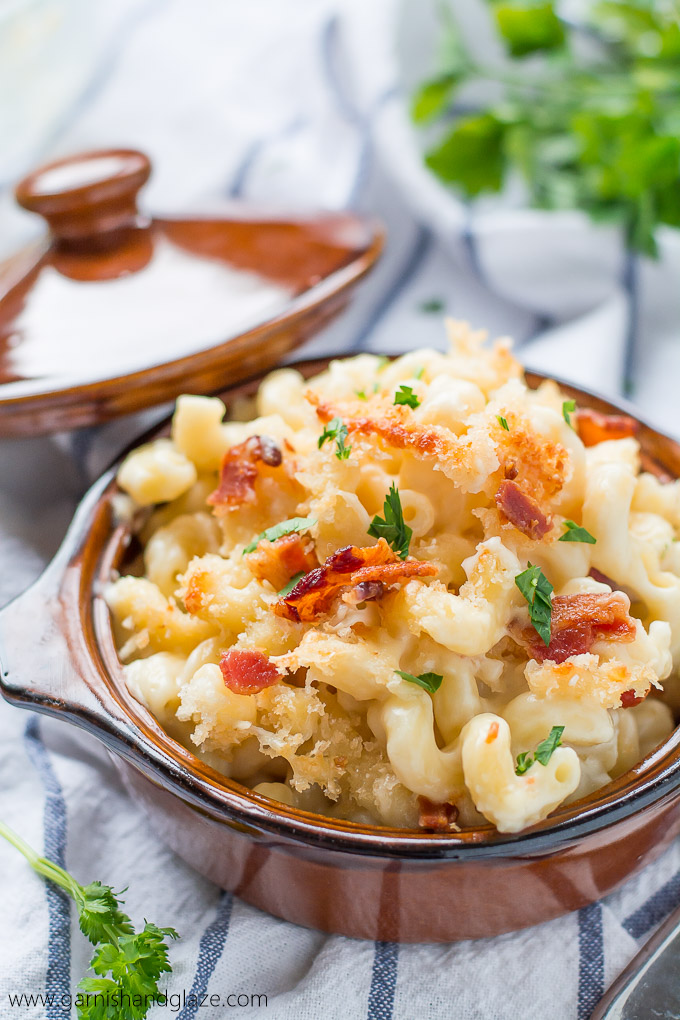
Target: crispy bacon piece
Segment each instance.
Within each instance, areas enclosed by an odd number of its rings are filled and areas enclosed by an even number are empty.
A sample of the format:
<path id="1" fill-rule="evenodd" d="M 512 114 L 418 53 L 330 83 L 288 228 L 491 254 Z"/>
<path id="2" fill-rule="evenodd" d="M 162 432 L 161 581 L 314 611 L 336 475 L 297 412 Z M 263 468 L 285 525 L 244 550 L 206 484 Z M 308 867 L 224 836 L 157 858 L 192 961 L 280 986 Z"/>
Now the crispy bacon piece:
<path id="1" fill-rule="evenodd" d="M 207 503 L 216 507 L 218 512 L 255 500 L 255 482 L 258 476 L 261 463 L 273 468 L 280 466 L 282 462 L 282 453 L 275 441 L 271 437 L 255 435 L 229 449 L 225 454 L 222 461 L 218 488 L 208 496 Z"/>
<path id="2" fill-rule="evenodd" d="M 605 584 L 612 588 L 612 590 L 622 590 L 618 584 L 607 575 L 593 567 L 589 571 L 588 575 L 598 582 Z"/>
<path id="3" fill-rule="evenodd" d="M 381 582 L 386 590 L 391 585 L 404 583 L 413 577 L 434 576 L 439 570 L 433 563 L 412 559 L 401 561 L 382 537 L 375 546 L 367 547 L 347 546 L 328 557 L 324 564 L 305 575 L 290 592 L 275 604 L 274 611 L 278 615 L 296 622 L 315 623 L 328 613 L 333 603 L 343 590 L 374 582 Z"/>
<path id="4" fill-rule="evenodd" d="M 629 616 L 629 600 L 620 593 L 585 593 L 556 597 L 552 600 L 551 640 L 548 646 L 544 644 L 532 626 L 516 628 L 512 636 L 527 650 L 531 657 L 539 662 L 549 660 L 560 663 L 573 656 L 589 652 L 596 640 L 605 639 L 627 642 L 633 641 L 636 633 L 635 621 Z"/>
<path id="5" fill-rule="evenodd" d="M 240 649 L 229 649 L 222 653 L 220 661 L 220 667 L 226 687 L 234 693 L 241 695 L 249 695 L 258 693 L 264 689 L 280 681 L 282 677 L 274 665 L 262 651 L 255 649 L 250 650 Z"/>
<path id="6" fill-rule="evenodd" d="M 545 515 L 535 499 L 525 494 L 515 481 L 507 479 L 501 482 L 495 495 L 496 504 L 507 519 L 512 525 L 532 540 L 540 540 L 552 529 L 551 517 Z"/>
<path id="7" fill-rule="evenodd" d="M 621 707 L 626 708 L 630 708 L 639 704 L 644 700 L 644 696 L 638 696 L 634 690 L 626 690 L 621 695 Z"/>
<path id="8" fill-rule="evenodd" d="M 575 420 L 578 433 L 585 447 L 590 447 L 607 440 L 617 440 L 634 436 L 639 428 L 638 423 L 628 415 L 608 415 L 589 408 L 577 409 L 573 416 Z"/>
<path id="9" fill-rule="evenodd" d="M 448 803 L 436 803 L 423 796 L 418 796 L 419 816 L 419 828 L 440 832 L 456 831 L 458 827 L 456 823 L 459 812 L 455 805 Z"/>
<path id="10" fill-rule="evenodd" d="M 309 538 L 298 533 L 291 533 L 271 542 L 265 539 L 261 540 L 254 551 L 244 557 L 255 577 L 269 581 L 276 590 L 283 588 L 296 574 L 308 572 L 319 566 L 313 545 Z"/>

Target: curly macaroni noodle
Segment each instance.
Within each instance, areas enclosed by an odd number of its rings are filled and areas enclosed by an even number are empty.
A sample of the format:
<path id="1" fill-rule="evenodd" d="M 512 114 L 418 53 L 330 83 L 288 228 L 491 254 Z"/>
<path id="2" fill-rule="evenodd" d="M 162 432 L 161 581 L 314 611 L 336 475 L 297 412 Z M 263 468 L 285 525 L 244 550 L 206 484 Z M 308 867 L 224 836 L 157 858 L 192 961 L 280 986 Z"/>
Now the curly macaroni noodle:
<path id="1" fill-rule="evenodd" d="M 592 420 L 587 447 L 554 382 L 529 390 L 505 340 L 489 348 L 462 324 L 450 323 L 450 353 L 422 349 L 390 361 L 366 354 L 332 363 L 324 373 L 306 382 L 294 369 L 277 370 L 264 380 L 255 399 L 227 408 L 218 398 L 179 397 L 170 436 L 131 452 L 119 470 L 118 484 L 144 512 L 139 534 L 145 549 L 141 574 L 113 580 L 106 591 L 128 687 L 168 731 L 225 775 L 285 804 L 369 824 L 452 829 L 490 824 L 513 833 L 546 818 L 559 805 L 595 791 L 640 760 L 673 730 L 674 668 L 680 654 L 680 487 L 641 473 L 635 436 L 592 443 Z M 533 568 L 546 580 L 550 635 L 541 638 L 534 606 L 516 578 Z"/>

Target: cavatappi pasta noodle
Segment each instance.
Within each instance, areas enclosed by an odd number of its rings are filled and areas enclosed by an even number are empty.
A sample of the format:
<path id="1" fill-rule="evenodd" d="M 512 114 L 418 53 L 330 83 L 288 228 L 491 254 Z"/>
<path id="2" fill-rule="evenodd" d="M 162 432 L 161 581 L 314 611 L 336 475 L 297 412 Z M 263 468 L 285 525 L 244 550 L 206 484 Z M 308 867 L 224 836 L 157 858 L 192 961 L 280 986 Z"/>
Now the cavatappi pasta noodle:
<path id="1" fill-rule="evenodd" d="M 308 382 L 290 368 L 267 376 L 253 401 L 230 407 L 230 422 L 220 399 L 186 396 L 177 401 L 171 435 L 130 453 L 117 474 L 120 487 L 147 512 L 140 533 L 144 548 L 142 576 L 120 576 L 106 590 L 128 687 L 165 728 L 218 770 L 271 798 L 306 809 L 376 825 L 449 829 L 492 822 L 501 832 L 516 832 L 544 818 L 559 805 L 596 790 L 629 768 L 672 731 L 673 667 L 680 655 L 680 487 L 640 472 L 639 451 L 631 419 L 601 416 L 572 406 L 551 381 L 529 391 L 506 340 L 488 349 L 464 324 L 449 323 L 450 353 L 421 349 L 390 361 L 366 354 L 337 362 Z"/>

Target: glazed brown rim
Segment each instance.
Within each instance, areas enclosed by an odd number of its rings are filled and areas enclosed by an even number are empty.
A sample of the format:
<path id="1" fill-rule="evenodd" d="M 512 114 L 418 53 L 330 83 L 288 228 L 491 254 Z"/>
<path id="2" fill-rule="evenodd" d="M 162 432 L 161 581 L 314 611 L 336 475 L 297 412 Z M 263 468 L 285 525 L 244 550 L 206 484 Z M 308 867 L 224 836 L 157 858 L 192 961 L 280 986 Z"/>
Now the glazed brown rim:
<path id="1" fill-rule="evenodd" d="M 470 859 L 544 853 L 569 844 L 587 834 L 603 829 L 662 799 L 676 797 L 680 788 L 680 728 L 636 766 L 604 788 L 556 812 L 544 821 L 518 834 L 500 834 L 492 827 L 459 834 L 435 834 L 346 822 L 277 804 L 216 772 L 162 730 L 152 715 L 128 693 L 114 645 L 109 612 L 100 590 L 120 561 L 131 532 L 128 525 L 112 525 L 110 497 L 117 491 L 114 471 L 125 453 L 89 491 L 53 564 L 37 584 L 2 613 L 25 600 L 42 584 L 53 593 L 48 603 L 60 610 L 59 622 L 66 631 L 72 665 L 97 695 L 92 704 L 55 697 L 53 693 L 31 689 L 12 677 L 7 654 L 0 654 L 5 664 L 0 681 L 4 695 L 13 702 L 68 719 L 102 739 L 105 744 L 157 783 L 216 819 L 239 825 L 254 835 L 274 833 L 284 841 L 382 857 L 420 859 Z M 626 403 L 613 404 L 596 395 L 557 380 L 566 395 L 603 412 L 632 414 L 640 424 L 639 437 L 645 449 L 645 468 L 664 474 L 680 475 L 680 446 L 638 418 Z M 331 357 L 292 365 L 308 376 L 325 368 Z M 255 391 L 265 372 L 227 391 L 227 396 Z M 168 429 L 170 418 L 131 444 L 130 449 Z M 527 372 L 527 381 L 534 386 L 547 377 Z M 77 654 L 71 644 L 79 639 Z"/>

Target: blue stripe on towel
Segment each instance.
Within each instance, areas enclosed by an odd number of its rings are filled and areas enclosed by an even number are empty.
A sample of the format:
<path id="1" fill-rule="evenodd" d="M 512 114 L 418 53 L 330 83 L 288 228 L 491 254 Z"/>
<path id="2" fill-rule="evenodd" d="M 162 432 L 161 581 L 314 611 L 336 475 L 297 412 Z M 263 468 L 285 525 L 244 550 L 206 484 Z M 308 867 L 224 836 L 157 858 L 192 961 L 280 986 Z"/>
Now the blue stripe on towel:
<path id="1" fill-rule="evenodd" d="M 372 159 L 372 137 L 369 120 L 356 106 L 347 93 L 339 65 L 339 35 L 340 21 L 338 15 L 333 15 L 323 25 L 321 35 L 321 54 L 322 64 L 328 88 L 336 107 L 342 118 L 355 127 L 360 137 L 360 147 L 356 168 L 348 192 L 345 206 L 350 209 L 355 205 L 363 190 L 368 177 Z"/>
<path id="2" fill-rule="evenodd" d="M 202 995 L 206 992 L 209 981 L 223 952 L 229 928 L 233 902 L 233 896 L 225 890 L 220 897 L 215 918 L 205 930 L 200 940 L 195 974 L 189 995 L 193 997 L 178 1016 L 178 1020 L 192 1020 L 196 1015 Z"/>
<path id="3" fill-rule="evenodd" d="M 307 126 L 308 121 L 299 114 L 290 121 L 280 130 L 264 137 L 255 139 L 247 148 L 240 161 L 225 191 L 230 198 L 242 198 L 248 177 L 253 167 L 262 153 L 269 145 L 292 136 Z"/>
<path id="4" fill-rule="evenodd" d="M 409 250 L 403 264 L 399 267 L 392 280 L 381 296 L 360 330 L 349 347 L 349 350 L 356 350 L 364 347 L 365 342 L 398 297 L 409 281 L 415 276 L 429 252 L 432 244 L 432 234 L 425 228 L 420 226 L 415 241 Z"/>
<path id="5" fill-rule="evenodd" d="M 323 25 L 321 35 L 321 46 L 322 64 L 330 91 L 342 116 L 351 123 L 360 124 L 364 119 L 359 111 L 347 93 L 339 67 L 339 51 L 338 47 L 340 22 L 338 14 L 330 17 Z"/>
<path id="6" fill-rule="evenodd" d="M 70 901 L 66 893 L 51 883 L 45 883 L 49 925 L 49 941 L 45 993 L 54 996 L 54 1001 L 46 1006 L 46 1020 L 68 1020 L 70 1013 L 61 1002 L 66 1003 L 70 990 Z M 65 869 L 65 853 L 67 834 L 67 822 L 66 805 L 62 789 L 51 762 L 41 736 L 38 717 L 32 713 L 25 729 L 25 745 L 28 757 L 38 773 L 45 792 L 44 823 L 44 851 L 46 856 Z"/>
<path id="7" fill-rule="evenodd" d="M 621 923 L 623 927 L 633 938 L 639 938 L 660 922 L 674 909 L 680 905 L 680 872 L 678 872 L 659 889 L 633 913 Z"/>
<path id="8" fill-rule="evenodd" d="M 466 219 L 462 234 L 462 239 L 467 253 L 469 266 L 474 274 L 483 285 L 488 289 L 493 290 L 486 279 L 486 275 L 482 267 L 477 241 L 474 229 L 474 223 L 472 210 L 470 204 L 466 203 L 465 207 L 466 213 Z"/>
<path id="9" fill-rule="evenodd" d="M 639 256 L 631 250 L 627 250 L 623 268 L 622 281 L 628 300 L 628 319 L 625 339 L 623 373 L 623 390 L 625 395 L 629 396 L 633 393 L 635 382 L 637 354 L 637 344 L 640 312 L 639 291 L 639 271 L 640 267 Z"/>
<path id="10" fill-rule="evenodd" d="M 367 1020 L 392 1020 L 397 977 L 399 945 L 392 942 L 376 941 L 374 958 L 368 1004 Z"/>
<path id="11" fill-rule="evenodd" d="M 578 1020 L 588 1020 L 595 1006 L 604 993 L 604 948 L 602 908 L 598 902 L 578 910 L 579 936 L 578 1016 Z"/>

